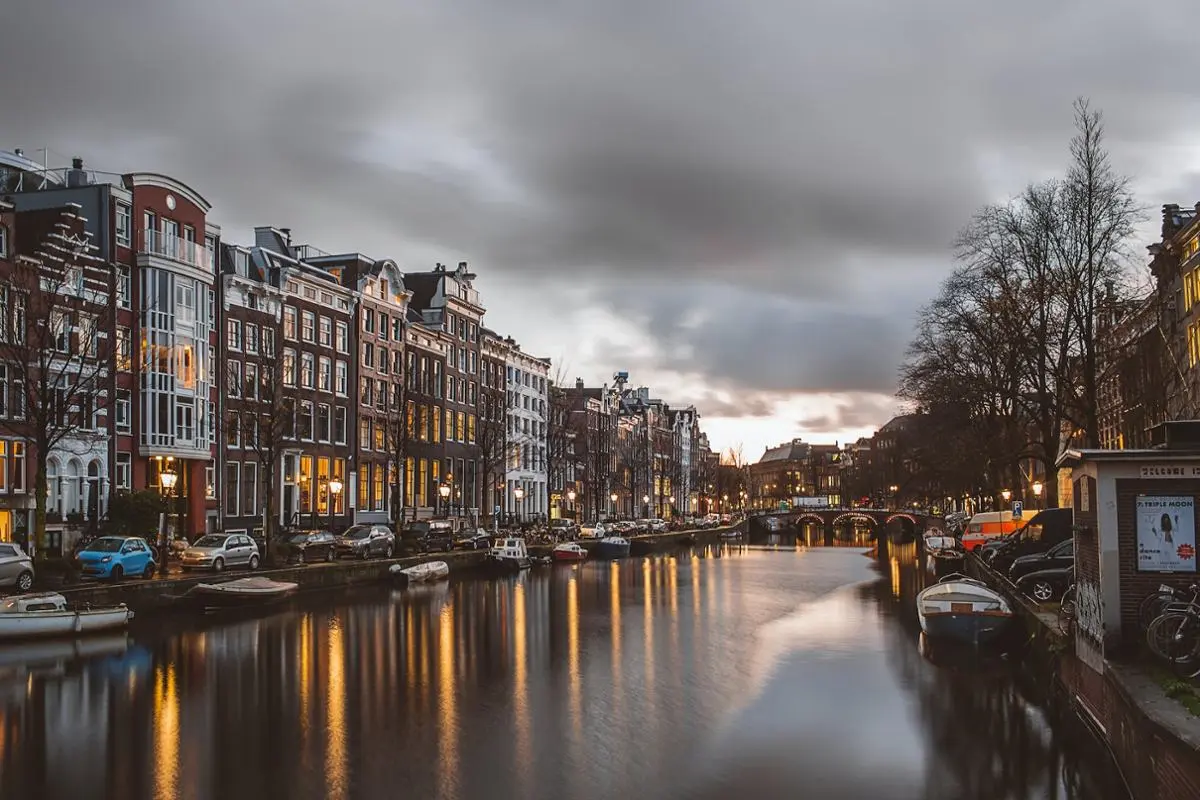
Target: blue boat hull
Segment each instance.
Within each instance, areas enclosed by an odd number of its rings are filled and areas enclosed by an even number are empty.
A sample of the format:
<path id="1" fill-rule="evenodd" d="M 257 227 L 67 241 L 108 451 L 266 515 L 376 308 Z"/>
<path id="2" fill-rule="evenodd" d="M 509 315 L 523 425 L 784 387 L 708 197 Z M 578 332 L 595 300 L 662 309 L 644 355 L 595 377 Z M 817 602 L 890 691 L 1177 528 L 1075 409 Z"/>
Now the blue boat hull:
<path id="1" fill-rule="evenodd" d="M 950 640 L 974 646 L 984 645 L 993 642 L 1003 634 L 1012 621 L 1012 616 L 988 615 L 968 613 L 943 613 L 928 615 L 920 615 L 920 623 L 923 631 L 932 639 Z"/>
<path id="2" fill-rule="evenodd" d="M 598 558 L 607 559 L 622 558 L 628 556 L 630 552 L 630 544 L 621 545 L 605 542 L 600 542 L 596 547 L 595 553 Z"/>

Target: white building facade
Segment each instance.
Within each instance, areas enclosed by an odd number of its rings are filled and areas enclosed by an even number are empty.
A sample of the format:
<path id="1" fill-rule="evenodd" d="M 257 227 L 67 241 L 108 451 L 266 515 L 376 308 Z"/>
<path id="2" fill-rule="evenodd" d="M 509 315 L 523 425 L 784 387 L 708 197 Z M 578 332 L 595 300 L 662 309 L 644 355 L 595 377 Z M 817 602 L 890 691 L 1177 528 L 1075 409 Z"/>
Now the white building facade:
<path id="1" fill-rule="evenodd" d="M 506 474 L 507 494 L 506 510 L 521 520 L 544 519 L 548 513 L 549 496 L 548 489 L 547 436 L 549 415 L 548 398 L 550 361 L 523 352 L 515 341 L 510 338 L 505 340 L 506 410 L 509 452 Z"/>

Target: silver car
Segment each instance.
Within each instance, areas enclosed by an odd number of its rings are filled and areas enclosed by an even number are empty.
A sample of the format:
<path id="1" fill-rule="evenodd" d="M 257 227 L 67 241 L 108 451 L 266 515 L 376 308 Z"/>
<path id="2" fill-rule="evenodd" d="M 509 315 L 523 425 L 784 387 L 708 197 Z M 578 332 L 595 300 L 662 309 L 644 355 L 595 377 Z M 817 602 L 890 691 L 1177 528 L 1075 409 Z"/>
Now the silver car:
<path id="1" fill-rule="evenodd" d="M 180 565 L 184 570 L 203 569 L 219 572 L 229 567 L 244 566 L 252 570 L 257 569 L 260 563 L 260 555 L 257 545 L 252 538 L 244 534 L 207 534 L 196 541 L 183 552 Z"/>
<path id="2" fill-rule="evenodd" d="M 0 542 L 0 587 L 14 587 L 21 593 L 29 592 L 33 586 L 34 578 L 34 570 L 31 559 L 22 549 L 19 545 L 9 542 Z"/>

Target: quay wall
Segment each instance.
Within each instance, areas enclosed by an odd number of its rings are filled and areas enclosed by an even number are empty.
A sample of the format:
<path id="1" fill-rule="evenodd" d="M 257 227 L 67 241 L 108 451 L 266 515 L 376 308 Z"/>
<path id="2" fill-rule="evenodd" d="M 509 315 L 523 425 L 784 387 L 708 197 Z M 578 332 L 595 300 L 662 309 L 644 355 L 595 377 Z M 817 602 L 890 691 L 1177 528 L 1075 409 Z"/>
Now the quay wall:
<path id="1" fill-rule="evenodd" d="M 1023 665 L 1034 680 L 1045 686 L 1053 685 L 1052 701 L 1070 708 L 1103 742 L 1119 769 L 1134 800 L 1195 800 L 1200 797 L 1200 721 L 1164 692 L 1152 678 L 1134 665 L 1112 662 L 1090 648 L 1085 641 L 1067 636 L 1059 627 L 1057 615 L 1044 611 L 1013 584 L 972 554 L 968 556 L 968 573 L 1004 593 L 1017 612 L 1029 637 L 1029 656 Z"/>

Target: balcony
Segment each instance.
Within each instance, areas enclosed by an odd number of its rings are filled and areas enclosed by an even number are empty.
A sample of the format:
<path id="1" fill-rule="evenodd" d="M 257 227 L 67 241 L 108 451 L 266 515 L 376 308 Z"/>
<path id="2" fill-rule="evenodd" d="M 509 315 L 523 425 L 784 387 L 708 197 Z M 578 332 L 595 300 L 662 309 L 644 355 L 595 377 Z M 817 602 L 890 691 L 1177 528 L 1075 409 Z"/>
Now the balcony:
<path id="1" fill-rule="evenodd" d="M 208 275 L 212 275 L 213 267 L 210 256 L 203 242 L 194 242 L 154 230 L 144 230 L 139 255 L 155 256 L 204 271 Z"/>

